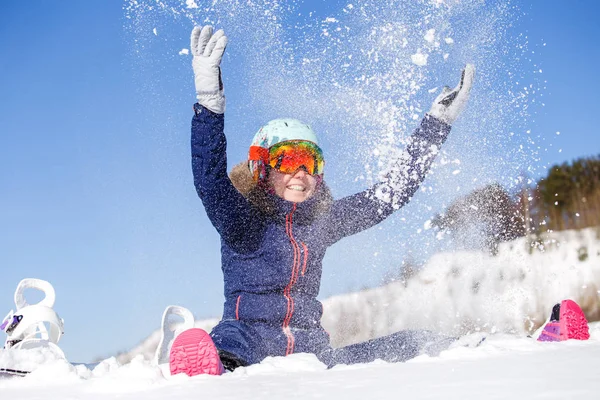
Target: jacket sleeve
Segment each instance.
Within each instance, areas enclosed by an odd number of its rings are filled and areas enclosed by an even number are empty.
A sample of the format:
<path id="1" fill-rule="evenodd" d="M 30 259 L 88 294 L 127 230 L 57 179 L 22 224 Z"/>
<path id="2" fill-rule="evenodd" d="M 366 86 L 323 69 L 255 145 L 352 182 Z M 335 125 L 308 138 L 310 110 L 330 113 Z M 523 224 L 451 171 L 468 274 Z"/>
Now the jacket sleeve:
<path id="1" fill-rule="evenodd" d="M 426 114 L 420 125 L 410 137 L 406 147 L 399 157 L 393 162 L 381 181 L 365 191 L 338 200 L 333 203 L 329 217 L 328 229 L 332 243 L 371 227 L 381 222 L 389 216 L 396 210 L 408 203 L 424 179 L 441 145 L 446 139 L 450 131 L 450 126 L 435 118 Z"/>
<path id="2" fill-rule="evenodd" d="M 231 244 L 243 243 L 244 239 L 249 237 L 258 222 L 254 216 L 255 212 L 247 200 L 233 185 L 227 173 L 226 139 L 224 132 L 224 115 L 214 113 L 198 104 L 194 104 L 195 115 L 192 120 L 191 137 L 192 167 L 195 188 L 205 208 L 207 215 L 223 240 Z"/>

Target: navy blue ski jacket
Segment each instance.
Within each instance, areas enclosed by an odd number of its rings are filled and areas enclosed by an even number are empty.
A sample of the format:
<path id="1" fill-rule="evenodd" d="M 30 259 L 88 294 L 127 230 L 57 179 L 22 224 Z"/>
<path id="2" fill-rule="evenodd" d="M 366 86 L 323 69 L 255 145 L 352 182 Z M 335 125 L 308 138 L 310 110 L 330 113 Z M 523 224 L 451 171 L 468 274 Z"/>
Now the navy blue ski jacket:
<path id="1" fill-rule="evenodd" d="M 215 113 L 195 103 L 191 130 L 192 164 L 195 187 L 210 220 L 220 235 L 225 300 L 222 321 L 210 332 L 218 349 L 234 356 L 245 364 L 257 363 L 268 356 L 282 356 L 297 352 L 307 352 L 318 354 L 329 347 L 329 337 L 320 324 L 323 308 L 317 297 L 320 286 L 323 259 L 327 248 L 341 239 L 376 225 L 410 200 L 424 178 L 440 146 L 445 140 L 451 127 L 427 114 L 411 137 L 403 154 L 383 181 L 362 192 L 334 201 L 324 182 L 312 197 L 301 203 L 289 202 L 253 185 L 252 178 L 245 163 L 233 170 L 231 178 L 227 172 L 226 140 L 224 132 L 224 115 Z"/>

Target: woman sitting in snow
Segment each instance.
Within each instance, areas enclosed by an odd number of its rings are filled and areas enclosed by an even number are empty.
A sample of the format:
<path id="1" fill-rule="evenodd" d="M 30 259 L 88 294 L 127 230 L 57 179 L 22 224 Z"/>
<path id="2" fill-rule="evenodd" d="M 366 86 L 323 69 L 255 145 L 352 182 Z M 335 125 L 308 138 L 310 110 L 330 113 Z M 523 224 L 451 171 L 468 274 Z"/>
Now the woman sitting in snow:
<path id="1" fill-rule="evenodd" d="M 463 72 L 460 83 L 455 89 L 445 88 L 412 136 L 397 167 L 385 180 L 362 192 L 334 201 L 323 179 L 324 158 L 316 136 L 311 127 L 295 119 L 278 119 L 269 122 L 256 133 L 250 147 L 248 160 L 236 166 L 228 177 L 224 119 L 225 103 L 220 64 L 228 40 L 221 29 L 214 34 L 211 26 L 192 30 L 191 45 L 198 103 L 194 105 L 195 114 L 192 121 L 192 162 L 195 186 L 212 223 L 220 234 L 225 301 L 222 319 L 210 334 L 196 328 L 186 330 L 175 338 L 171 350 L 170 368 L 172 374 L 183 372 L 192 375 L 203 373 L 214 374 L 261 362 L 265 357 L 305 352 L 314 354 L 329 367 L 339 364 L 365 363 L 378 359 L 389 361 L 403 361 L 423 353 L 435 354 L 449 345 L 453 339 L 426 331 L 404 331 L 366 342 L 335 349 L 330 346 L 328 333 L 321 327 L 322 305 L 318 300 L 323 258 L 328 247 L 345 237 L 375 226 L 409 201 L 423 180 L 440 146 L 446 139 L 452 124 L 467 103 L 475 69 L 469 64 Z"/>

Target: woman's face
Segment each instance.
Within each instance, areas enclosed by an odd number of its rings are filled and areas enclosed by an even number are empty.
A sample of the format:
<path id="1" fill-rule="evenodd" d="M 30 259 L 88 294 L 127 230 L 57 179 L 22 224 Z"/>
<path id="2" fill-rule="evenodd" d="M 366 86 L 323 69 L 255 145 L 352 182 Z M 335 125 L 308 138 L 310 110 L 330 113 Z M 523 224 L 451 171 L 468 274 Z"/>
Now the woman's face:
<path id="1" fill-rule="evenodd" d="M 271 169 L 268 180 L 270 185 L 278 196 L 288 201 L 299 203 L 305 201 L 313 195 L 316 189 L 317 181 L 315 177 L 309 174 L 302 168 L 291 174 L 285 174 L 274 169 Z"/>

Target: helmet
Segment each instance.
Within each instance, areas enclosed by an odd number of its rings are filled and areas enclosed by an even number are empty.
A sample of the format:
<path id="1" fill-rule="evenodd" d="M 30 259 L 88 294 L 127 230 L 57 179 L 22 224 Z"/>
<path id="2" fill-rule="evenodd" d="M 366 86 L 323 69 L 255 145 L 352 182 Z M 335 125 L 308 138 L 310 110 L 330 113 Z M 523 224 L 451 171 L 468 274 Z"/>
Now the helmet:
<path id="1" fill-rule="evenodd" d="M 316 135 L 310 126 L 298 120 L 286 118 L 284 119 L 277 119 L 270 121 L 265 125 L 261 127 L 254 137 L 251 146 L 259 146 L 264 148 L 268 148 L 275 144 L 285 141 L 296 140 L 303 140 L 310 141 L 318 145 L 318 143 Z"/>
<path id="2" fill-rule="evenodd" d="M 248 160 L 248 167 L 253 176 L 255 181 L 263 181 L 266 177 L 266 168 L 263 159 L 260 155 L 274 145 L 281 142 L 293 140 L 300 140 L 313 142 L 318 145 L 317 136 L 309 125 L 295 119 L 284 118 L 270 121 L 265 125 L 261 127 L 254 137 L 251 144 Z"/>

